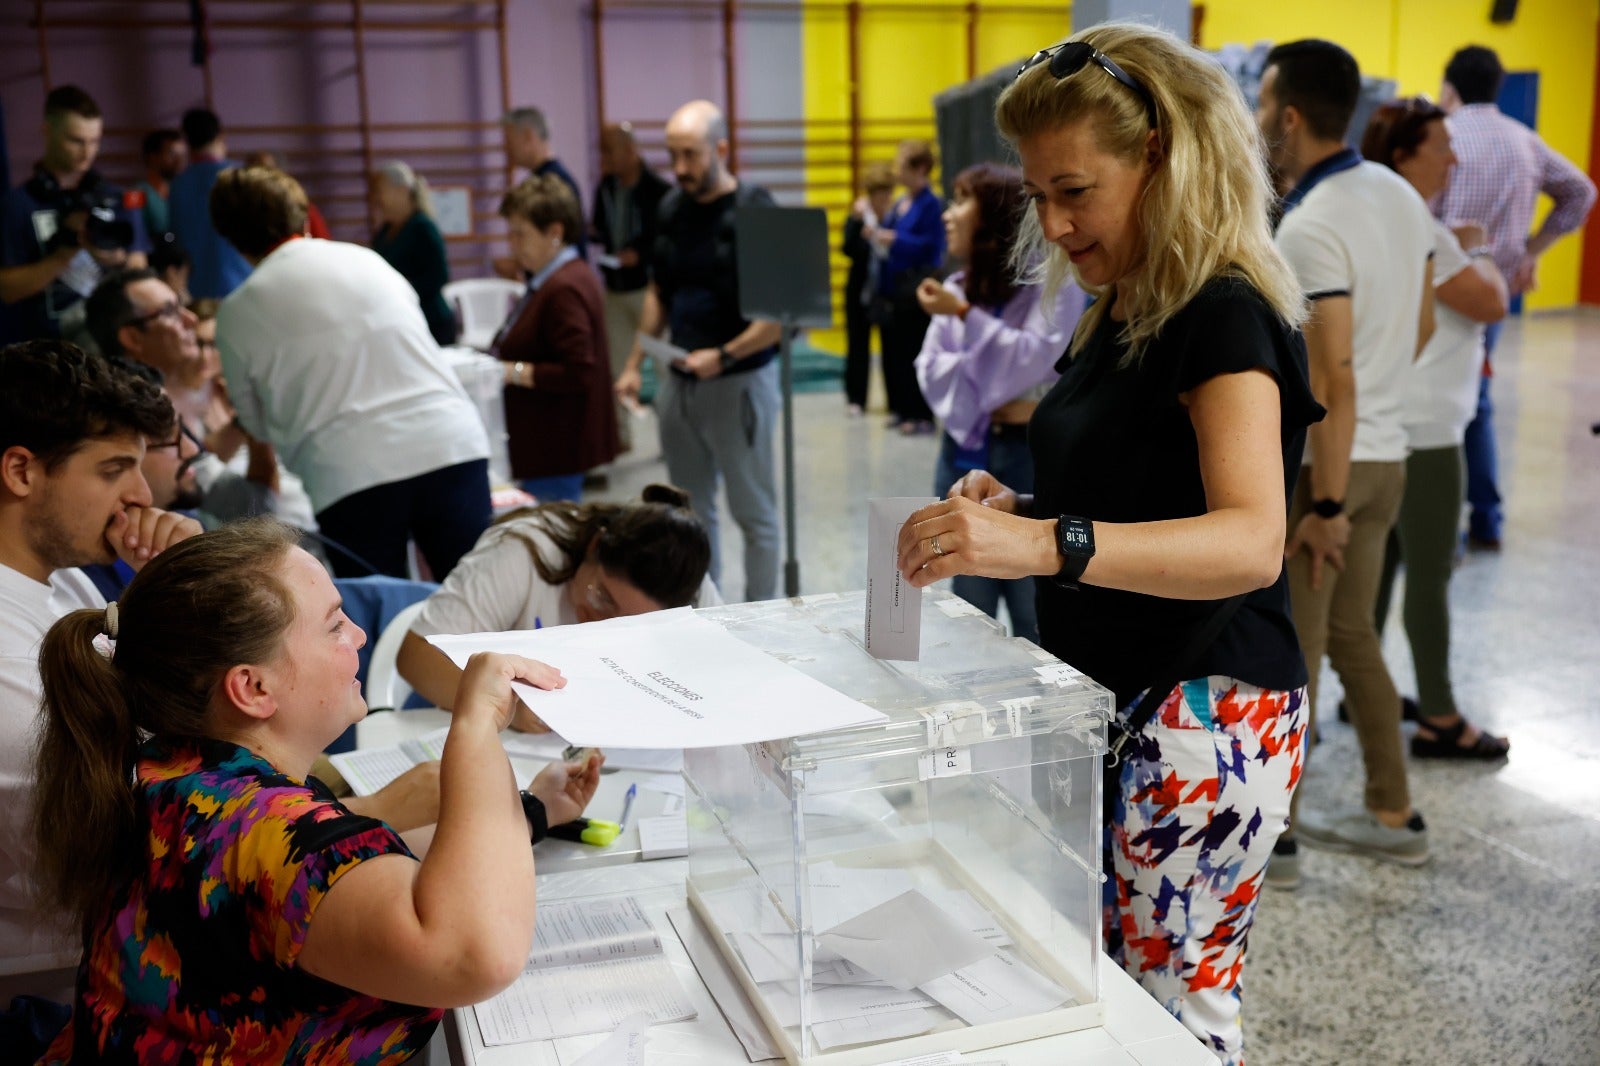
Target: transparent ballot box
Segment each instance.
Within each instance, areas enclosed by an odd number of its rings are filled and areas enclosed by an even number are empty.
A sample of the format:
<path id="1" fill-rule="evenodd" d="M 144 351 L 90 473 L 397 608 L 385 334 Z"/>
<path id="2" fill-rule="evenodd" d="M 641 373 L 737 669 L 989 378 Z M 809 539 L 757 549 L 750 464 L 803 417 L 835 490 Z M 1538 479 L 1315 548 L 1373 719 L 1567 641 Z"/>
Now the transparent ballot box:
<path id="1" fill-rule="evenodd" d="M 685 751 L 689 830 L 688 897 L 789 1063 L 855 1066 L 944 1050 L 973 1051 L 1099 1025 L 1101 761 L 1112 694 L 947 592 L 927 590 L 923 599 L 921 661 L 876 660 L 865 649 L 863 592 L 712 608 L 698 613 L 776 658 L 889 716 L 887 722 L 769 743 Z"/>

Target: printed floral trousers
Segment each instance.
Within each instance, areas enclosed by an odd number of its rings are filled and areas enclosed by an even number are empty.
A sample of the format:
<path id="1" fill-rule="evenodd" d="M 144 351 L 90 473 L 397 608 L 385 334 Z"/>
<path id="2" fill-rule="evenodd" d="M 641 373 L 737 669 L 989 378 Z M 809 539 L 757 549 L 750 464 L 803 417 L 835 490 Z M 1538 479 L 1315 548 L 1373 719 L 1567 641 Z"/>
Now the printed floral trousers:
<path id="1" fill-rule="evenodd" d="M 1104 929 L 1107 953 L 1229 1066 L 1242 1064 L 1241 977 L 1249 934 L 1272 845 L 1287 826 L 1291 797 L 1303 771 L 1308 718 L 1305 688 L 1288 692 L 1260 689 L 1226 677 L 1216 676 L 1182 683 L 1169 694 L 1154 719 L 1125 746 L 1113 786 L 1120 788 L 1105 845 Z"/>

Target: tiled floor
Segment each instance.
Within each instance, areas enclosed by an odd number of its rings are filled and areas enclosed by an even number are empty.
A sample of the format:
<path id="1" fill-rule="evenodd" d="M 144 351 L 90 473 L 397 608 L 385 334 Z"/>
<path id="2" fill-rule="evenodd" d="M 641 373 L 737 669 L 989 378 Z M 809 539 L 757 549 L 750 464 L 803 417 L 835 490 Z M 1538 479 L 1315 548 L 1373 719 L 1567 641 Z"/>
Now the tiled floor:
<path id="1" fill-rule="evenodd" d="M 1246 975 L 1246 1030 L 1251 1064 L 1512 1064 L 1592 1066 L 1600 1062 L 1600 440 L 1589 427 L 1600 420 L 1600 316 L 1577 312 L 1510 323 L 1502 335 L 1495 388 L 1508 519 L 1503 553 L 1469 555 L 1454 579 L 1454 677 L 1463 712 L 1513 742 L 1511 761 L 1499 768 L 1414 763 L 1412 793 L 1430 823 L 1434 859 L 1420 870 L 1406 870 L 1348 857 L 1303 850 L 1304 883 L 1296 893 L 1269 893 L 1261 904 Z M 857 588 L 864 583 L 866 498 L 930 492 L 936 439 L 901 437 L 884 429 L 881 415 L 847 421 L 838 393 L 797 397 L 798 551 L 804 592 Z M 1328 713 L 1304 788 L 1306 802 L 1357 802 L 1361 777 L 1354 735 Z M 616 468 L 608 496 L 626 496 L 664 475 L 649 418 L 640 423 L 639 450 Z M 1397 624 L 1385 645 L 1400 688 L 1411 690 L 1409 655 Z M 743 588 L 737 533 L 726 522 L 725 589 Z M 1322 687 L 1329 710 L 1340 691 L 1331 673 Z"/>

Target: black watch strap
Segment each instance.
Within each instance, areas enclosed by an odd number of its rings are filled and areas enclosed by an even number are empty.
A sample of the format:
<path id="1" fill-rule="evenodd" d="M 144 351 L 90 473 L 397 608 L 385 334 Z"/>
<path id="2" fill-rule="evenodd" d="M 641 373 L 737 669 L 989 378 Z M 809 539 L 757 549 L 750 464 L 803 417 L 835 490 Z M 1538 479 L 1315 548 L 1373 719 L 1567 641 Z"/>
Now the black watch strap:
<path id="1" fill-rule="evenodd" d="M 720 358 L 719 362 L 721 370 L 726 371 L 732 367 L 737 361 L 735 357 L 724 346 L 718 348 Z"/>
<path id="2" fill-rule="evenodd" d="M 522 789 L 519 794 L 524 813 L 529 823 L 531 843 L 536 844 L 547 836 L 549 827 L 546 809 L 542 801 L 527 791 Z"/>
<path id="3" fill-rule="evenodd" d="M 1311 511 L 1321 518 L 1330 519 L 1342 514 L 1344 510 L 1344 501 L 1328 498 L 1313 500 Z"/>
<path id="4" fill-rule="evenodd" d="M 1059 586 L 1075 590 L 1079 588 L 1079 581 L 1095 551 L 1092 521 L 1083 518 L 1063 515 L 1057 518 L 1056 533 L 1057 549 L 1064 559 L 1063 566 L 1051 579 Z"/>

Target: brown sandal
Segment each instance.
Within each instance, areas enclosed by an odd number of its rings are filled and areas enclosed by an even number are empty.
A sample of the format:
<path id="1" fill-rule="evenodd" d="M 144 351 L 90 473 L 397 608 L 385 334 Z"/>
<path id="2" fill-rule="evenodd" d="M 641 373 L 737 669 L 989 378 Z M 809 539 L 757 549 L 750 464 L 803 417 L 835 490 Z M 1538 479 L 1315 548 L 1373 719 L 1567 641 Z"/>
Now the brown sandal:
<path id="1" fill-rule="evenodd" d="M 1508 757 L 1509 743 L 1507 739 L 1493 736 L 1480 729 L 1473 744 L 1463 746 L 1460 741 L 1468 725 L 1464 718 L 1449 726 L 1436 726 L 1423 719 L 1419 723 L 1420 729 L 1426 729 L 1434 735 L 1428 738 L 1419 732 L 1410 739 L 1411 755 L 1416 758 L 1450 759 L 1473 761 L 1497 761 Z"/>

